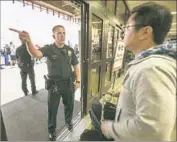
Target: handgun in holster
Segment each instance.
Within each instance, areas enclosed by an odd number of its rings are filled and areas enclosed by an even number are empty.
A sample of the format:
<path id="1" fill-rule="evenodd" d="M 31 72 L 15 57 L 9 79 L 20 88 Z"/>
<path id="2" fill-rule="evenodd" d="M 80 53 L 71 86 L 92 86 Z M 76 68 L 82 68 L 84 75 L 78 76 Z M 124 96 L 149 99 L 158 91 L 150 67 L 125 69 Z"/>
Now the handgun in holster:
<path id="1" fill-rule="evenodd" d="M 71 91 L 74 91 L 73 78 L 71 76 L 69 79 L 69 87 Z"/>
<path id="2" fill-rule="evenodd" d="M 48 90 L 50 89 L 51 85 L 51 83 L 49 79 L 46 75 L 44 75 L 45 83 L 45 89 Z"/>

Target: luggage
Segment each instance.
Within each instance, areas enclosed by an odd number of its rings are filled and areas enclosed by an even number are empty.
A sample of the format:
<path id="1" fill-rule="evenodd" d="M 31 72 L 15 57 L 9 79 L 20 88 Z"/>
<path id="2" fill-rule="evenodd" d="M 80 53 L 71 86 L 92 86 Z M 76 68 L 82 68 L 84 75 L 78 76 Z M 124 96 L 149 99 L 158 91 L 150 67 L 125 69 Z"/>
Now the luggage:
<path id="1" fill-rule="evenodd" d="M 82 134 L 81 133 L 79 141 L 115 141 L 112 139 L 107 139 L 101 132 L 101 131 L 96 130 L 92 129 L 92 130 L 87 129 L 85 130 L 84 130 Z"/>
<path id="2" fill-rule="evenodd" d="M 102 134 L 100 131 L 92 129 L 93 130 L 89 130 L 88 129 L 84 130 L 82 134 L 80 136 L 80 141 L 106 141 L 107 140 Z"/>
<path id="3" fill-rule="evenodd" d="M 104 120 L 113 120 L 115 119 L 116 109 L 116 105 L 109 102 L 105 102 L 105 104 L 103 105 L 98 101 L 99 102 L 94 102 L 91 106 L 91 108 L 89 112 L 92 126 L 92 128 L 91 130 L 87 129 L 83 131 L 83 132 L 80 136 L 80 141 L 114 141 L 114 139 L 108 139 L 102 134 L 101 129 L 101 121 Z"/>
<path id="4" fill-rule="evenodd" d="M 91 107 L 91 108 L 90 112 L 89 110 L 91 122 L 92 126 L 92 130 L 85 130 L 81 135 L 81 139 L 79 140 L 84 141 L 84 140 L 87 141 L 115 141 L 112 139 L 108 139 L 105 137 L 104 136 L 101 131 L 101 121 L 104 120 L 113 120 L 115 119 L 116 109 L 116 105 L 108 102 L 106 102 L 104 106 L 99 102 L 94 102 Z M 102 112 L 103 110 L 103 114 L 102 116 Z"/>
<path id="5" fill-rule="evenodd" d="M 92 125 L 96 124 L 92 121 L 94 116 L 93 117 L 93 112 L 95 116 L 99 122 L 102 120 L 113 120 L 115 119 L 116 109 L 116 105 L 109 102 L 107 102 L 102 106 L 103 105 L 99 102 L 94 102 L 91 107 L 90 113 L 90 117 L 91 119 Z"/>
<path id="6" fill-rule="evenodd" d="M 109 102 L 106 102 L 104 106 L 103 112 L 103 116 L 104 120 L 115 120 L 116 109 L 116 105 Z"/>

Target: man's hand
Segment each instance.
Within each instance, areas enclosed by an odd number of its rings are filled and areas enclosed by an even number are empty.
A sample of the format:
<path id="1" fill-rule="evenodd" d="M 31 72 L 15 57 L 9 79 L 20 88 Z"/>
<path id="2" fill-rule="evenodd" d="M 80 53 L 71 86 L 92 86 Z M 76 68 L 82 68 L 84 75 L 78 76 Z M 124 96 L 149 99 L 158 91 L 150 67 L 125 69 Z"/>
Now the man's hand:
<path id="1" fill-rule="evenodd" d="M 109 130 L 112 126 L 112 123 L 115 121 L 105 120 L 107 121 L 102 121 L 101 124 L 101 131 L 104 136 L 109 139 L 113 138 L 109 132 Z"/>
<path id="2" fill-rule="evenodd" d="M 105 129 L 105 121 L 102 121 L 101 124 L 101 131 L 103 135 L 105 135 L 104 132 L 105 132 L 104 127 Z"/>
<path id="3" fill-rule="evenodd" d="M 109 94 L 113 97 L 119 97 L 120 93 L 120 91 L 116 92 L 113 90 L 109 90 L 108 93 Z"/>
<path id="4" fill-rule="evenodd" d="M 22 42 L 27 44 L 27 48 L 29 53 L 32 57 L 38 57 L 36 58 L 43 57 L 43 54 L 40 50 L 36 49 L 31 40 L 29 33 L 25 31 L 20 31 L 12 28 L 8 29 L 19 34 L 19 37 Z"/>
<path id="5" fill-rule="evenodd" d="M 75 90 L 80 87 L 80 83 L 77 83 L 75 80 L 74 85 Z"/>
<path id="6" fill-rule="evenodd" d="M 116 92 L 114 90 L 110 90 L 106 93 L 112 95 Z"/>
<path id="7" fill-rule="evenodd" d="M 19 34 L 20 41 L 21 40 L 24 42 L 30 42 L 31 40 L 29 35 L 28 32 L 24 31 L 17 30 L 17 29 L 10 28 L 8 29 Z"/>
<path id="8" fill-rule="evenodd" d="M 22 41 L 26 42 L 30 42 L 31 41 L 29 33 L 25 31 L 23 31 L 19 33 L 19 37 Z"/>

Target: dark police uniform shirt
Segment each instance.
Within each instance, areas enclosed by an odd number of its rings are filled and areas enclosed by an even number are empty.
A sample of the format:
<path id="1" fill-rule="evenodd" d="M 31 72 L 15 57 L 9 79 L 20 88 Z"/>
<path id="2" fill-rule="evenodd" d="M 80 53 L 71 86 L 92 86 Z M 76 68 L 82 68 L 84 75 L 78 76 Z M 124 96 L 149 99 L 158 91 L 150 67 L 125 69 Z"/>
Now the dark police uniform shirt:
<path id="1" fill-rule="evenodd" d="M 39 49 L 43 54 L 44 57 L 47 57 L 47 61 L 48 75 L 50 77 L 53 79 L 68 79 L 73 76 L 72 71 L 71 65 L 74 66 L 78 64 L 78 60 L 75 54 L 73 49 L 66 45 L 65 44 L 63 48 L 58 48 L 55 43 L 54 43 L 50 45 L 46 45 L 45 47 Z"/>
<path id="2" fill-rule="evenodd" d="M 31 57 L 27 50 L 26 45 L 27 44 L 22 44 L 22 45 L 18 47 L 16 51 L 16 55 L 17 61 L 21 64 L 26 65 L 32 63 Z"/>

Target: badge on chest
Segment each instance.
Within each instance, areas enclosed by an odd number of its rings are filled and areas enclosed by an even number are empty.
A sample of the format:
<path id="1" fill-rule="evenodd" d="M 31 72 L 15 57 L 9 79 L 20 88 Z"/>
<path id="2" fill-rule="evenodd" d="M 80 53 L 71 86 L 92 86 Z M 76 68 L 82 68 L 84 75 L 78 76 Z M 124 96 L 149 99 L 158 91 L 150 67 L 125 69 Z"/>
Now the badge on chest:
<path id="1" fill-rule="evenodd" d="M 53 55 L 50 57 L 54 60 L 58 59 L 57 58 L 57 55 Z"/>

